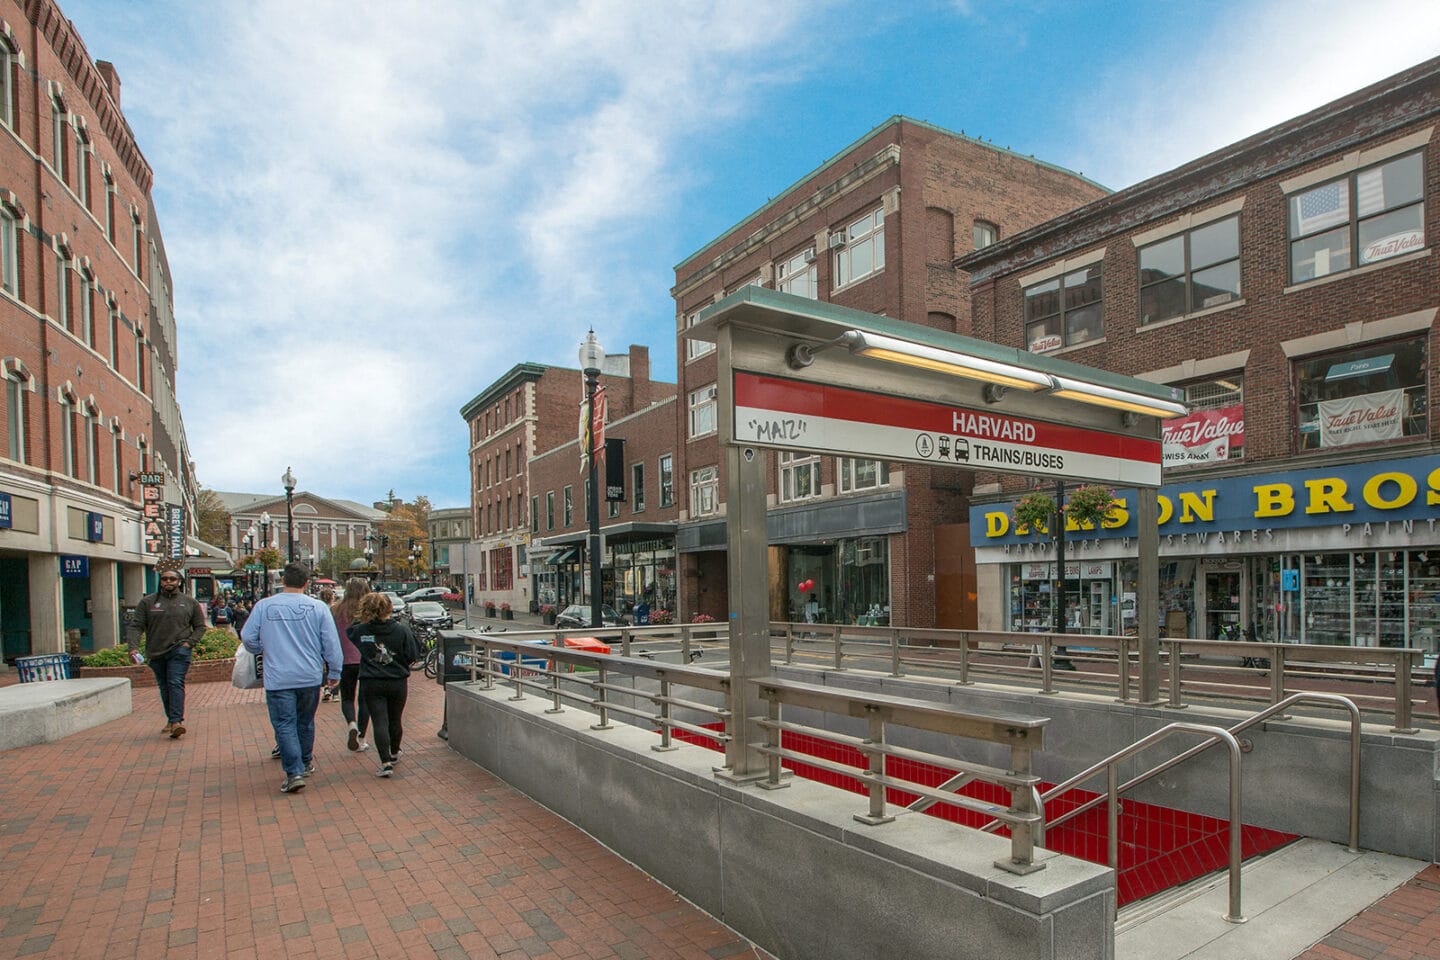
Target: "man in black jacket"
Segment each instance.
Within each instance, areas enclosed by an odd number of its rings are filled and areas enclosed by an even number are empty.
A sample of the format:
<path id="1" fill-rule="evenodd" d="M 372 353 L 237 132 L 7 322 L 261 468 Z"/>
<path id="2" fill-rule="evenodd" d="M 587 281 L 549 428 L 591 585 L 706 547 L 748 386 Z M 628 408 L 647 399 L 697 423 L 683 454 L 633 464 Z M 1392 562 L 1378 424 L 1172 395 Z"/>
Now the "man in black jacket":
<path id="1" fill-rule="evenodd" d="M 194 645 L 204 635 L 206 624 L 203 608 L 195 599 L 181 591 L 182 575 L 177 561 L 162 561 L 157 564 L 160 591 L 142 598 L 127 629 L 126 638 L 133 648 L 141 631 L 145 633 L 146 657 L 155 675 L 167 721 L 161 733 L 175 740 L 185 734 L 184 718 L 185 684 Z"/>

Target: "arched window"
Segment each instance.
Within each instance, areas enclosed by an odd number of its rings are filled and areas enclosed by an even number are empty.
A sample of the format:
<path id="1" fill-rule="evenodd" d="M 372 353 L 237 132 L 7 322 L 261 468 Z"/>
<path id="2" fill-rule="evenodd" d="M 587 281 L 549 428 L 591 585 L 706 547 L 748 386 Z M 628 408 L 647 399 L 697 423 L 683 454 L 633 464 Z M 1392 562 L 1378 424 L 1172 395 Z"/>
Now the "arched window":
<path id="1" fill-rule="evenodd" d="M 23 463 L 28 462 L 26 455 L 29 396 L 35 388 L 35 381 L 21 362 L 13 358 L 7 358 L 3 363 L 7 441 L 6 455 L 10 460 Z"/>

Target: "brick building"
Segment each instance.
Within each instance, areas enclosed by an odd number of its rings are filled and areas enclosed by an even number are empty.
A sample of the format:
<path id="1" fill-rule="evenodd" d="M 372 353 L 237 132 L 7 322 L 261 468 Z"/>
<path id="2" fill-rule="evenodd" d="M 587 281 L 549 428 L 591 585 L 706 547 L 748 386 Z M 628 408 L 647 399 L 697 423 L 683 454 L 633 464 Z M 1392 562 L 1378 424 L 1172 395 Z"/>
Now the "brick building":
<path id="1" fill-rule="evenodd" d="M 886 121 L 677 266 L 674 289 L 679 358 L 675 471 L 681 614 L 723 617 L 728 609 L 723 455 L 716 435 L 716 360 L 712 345 L 682 337 L 701 309 L 750 283 L 952 332 L 971 334 L 968 279 L 953 266 L 954 258 L 1105 195 L 1105 190 L 1073 173 L 966 136 L 901 117 Z M 974 623 L 973 572 L 967 527 L 971 474 L 953 469 L 821 456 L 778 454 L 769 463 L 771 618 L 879 622 L 960 627 Z M 816 592 L 803 595 L 796 587 L 801 580 L 814 580 Z"/>
<path id="2" fill-rule="evenodd" d="M 522 362 L 517 364 L 460 409 L 470 437 L 472 540 L 465 561 L 473 599 L 508 603 L 517 610 L 539 605 L 532 575 L 543 575 L 553 584 L 563 577 L 555 562 L 572 565 L 576 560 L 555 549 L 531 558 L 530 550 L 538 491 L 529 477 L 529 460 L 575 439 L 584 389 L 580 370 Z M 651 381 L 648 347 L 632 345 L 626 353 L 605 356 L 600 382 L 605 389 L 609 419 L 614 422 L 674 394 L 674 384 Z M 457 558 L 452 556 L 450 569 L 454 574 Z"/>
<path id="3" fill-rule="evenodd" d="M 388 515 L 385 510 L 342 499 L 323 497 L 306 490 L 296 490 L 290 507 L 294 522 L 293 537 L 297 558 L 313 564 L 335 546 L 362 552 Z M 216 491 L 231 518 L 228 537 L 224 545 L 237 559 L 269 546 L 285 555 L 292 536 L 288 528 L 286 495 Z M 405 544 L 396 545 L 387 559 L 393 561 L 405 553 Z M 377 568 L 379 563 L 378 547 L 373 546 Z"/>
<path id="4" fill-rule="evenodd" d="M 4 383 L 5 448 L 0 449 L 0 622 L 5 657 L 60 651 L 66 631 L 78 631 L 82 651 L 112 645 L 119 638 L 121 605 L 136 603 L 147 587 L 147 574 L 162 549 L 183 552 L 197 491 L 175 393 L 178 364 L 169 274 L 151 195 L 153 175 L 121 112 L 120 80 L 112 64 L 92 61 L 81 39 L 54 0 L 6 1 L 0 14 L 0 374 Z M 142 475 L 157 482 L 147 485 L 167 523 L 142 524 Z"/>
<path id="5" fill-rule="evenodd" d="M 471 538 L 471 508 L 467 507 L 432 509 L 428 517 L 428 531 L 432 582 L 438 585 L 455 587 L 459 592 L 464 586 L 464 551 Z"/>
<path id="6" fill-rule="evenodd" d="M 1440 151 L 1434 135 L 1440 112 L 1439 58 L 956 260 L 972 277 L 973 333 L 978 337 L 1173 386 L 1193 412 L 1165 425 L 1166 484 L 1160 498 L 1161 625 L 1171 636 L 1210 636 L 1251 629 L 1263 638 L 1314 643 L 1435 647 L 1440 634 L 1440 466 L 1430 399 L 1440 278 L 1428 241 L 1439 235 Z M 970 529 L 979 567 L 982 627 L 1024 629 L 1048 626 L 1054 545 L 1016 536 L 1009 521 L 1016 489 L 981 477 Z M 1070 531 L 1064 603 L 1072 627 L 1111 634 L 1127 625 L 1135 571 L 1135 521 L 1124 508 L 1102 532 Z"/>

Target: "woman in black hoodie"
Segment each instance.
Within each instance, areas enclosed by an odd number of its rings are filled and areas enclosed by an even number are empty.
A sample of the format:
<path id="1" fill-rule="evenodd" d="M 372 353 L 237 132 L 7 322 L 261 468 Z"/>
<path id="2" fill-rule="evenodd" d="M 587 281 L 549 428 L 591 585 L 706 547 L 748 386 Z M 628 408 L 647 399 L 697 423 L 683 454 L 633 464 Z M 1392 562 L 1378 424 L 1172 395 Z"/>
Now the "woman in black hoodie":
<path id="1" fill-rule="evenodd" d="M 372 737 L 381 764 L 376 776 L 390 777 L 403 735 L 402 717 L 407 697 L 408 678 L 411 664 L 421 659 L 423 655 L 410 628 L 392 619 L 392 603 L 385 594 L 377 592 L 366 595 L 360 603 L 357 622 L 348 628 L 347 636 L 360 652 L 359 679 L 359 695 L 368 709 L 372 727 Z"/>

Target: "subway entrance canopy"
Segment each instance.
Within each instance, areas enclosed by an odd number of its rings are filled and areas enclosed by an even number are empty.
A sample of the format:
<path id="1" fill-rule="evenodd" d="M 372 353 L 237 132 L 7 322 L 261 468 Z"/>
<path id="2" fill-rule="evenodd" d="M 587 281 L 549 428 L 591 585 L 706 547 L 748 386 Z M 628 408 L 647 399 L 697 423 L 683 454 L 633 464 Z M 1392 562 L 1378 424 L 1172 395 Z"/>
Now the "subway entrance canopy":
<path id="1" fill-rule="evenodd" d="M 731 707 L 738 720 L 764 716 L 753 682 L 769 674 L 765 462 L 760 449 L 812 452 L 1137 487 L 1140 598 L 1138 618 L 1141 642 L 1140 701 L 1158 701 L 1158 545 L 1155 492 L 1161 483 L 1161 420 L 1188 412 L 1175 389 L 1046 356 L 749 285 L 704 310 L 685 336 L 717 344 L 719 438 L 725 450 L 730 598 Z M 747 727 L 729 746 L 727 764 L 733 777 L 747 779 L 763 771 L 762 757 L 748 745 L 756 733 Z"/>

